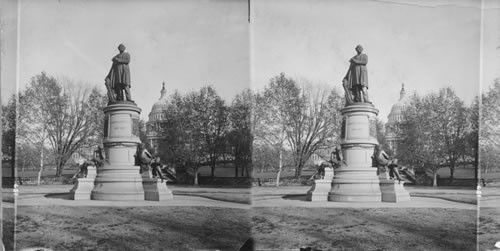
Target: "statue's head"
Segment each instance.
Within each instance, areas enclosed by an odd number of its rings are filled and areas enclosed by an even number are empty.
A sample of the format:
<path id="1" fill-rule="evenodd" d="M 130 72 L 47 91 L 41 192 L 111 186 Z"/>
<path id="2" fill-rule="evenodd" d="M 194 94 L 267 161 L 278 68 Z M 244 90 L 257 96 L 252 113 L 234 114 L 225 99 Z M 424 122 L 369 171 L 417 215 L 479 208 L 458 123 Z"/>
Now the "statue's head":
<path id="1" fill-rule="evenodd" d="M 118 50 L 121 52 L 124 52 L 126 48 L 123 44 L 121 44 L 118 46 Z"/>
<path id="2" fill-rule="evenodd" d="M 357 45 L 355 48 L 356 52 L 359 54 L 361 54 L 363 50 L 363 47 L 361 45 Z"/>

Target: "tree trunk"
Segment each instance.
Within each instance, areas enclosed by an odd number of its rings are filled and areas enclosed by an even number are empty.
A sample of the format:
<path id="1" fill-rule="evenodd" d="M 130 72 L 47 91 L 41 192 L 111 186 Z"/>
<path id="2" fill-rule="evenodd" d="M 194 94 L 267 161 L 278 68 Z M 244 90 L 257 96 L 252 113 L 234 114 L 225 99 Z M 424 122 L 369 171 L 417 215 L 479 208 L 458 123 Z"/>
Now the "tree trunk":
<path id="1" fill-rule="evenodd" d="M 302 173 L 302 168 L 303 166 L 301 162 L 299 161 L 296 165 L 295 177 L 297 178 L 301 178 L 300 177 Z"/>
<path id="2" fill-rule="evenodd" d="M 252 169 L 250 164 L 244 164 L 245 171 L 246 175 L 246 177 L 250 177 L 253 175 L 251 174 L 253 169 Z"/>
<path id="3" fill-rule="evenodd" d="M 296 156 L 295 165 L 296 170 L 295 171 L 295 178 L 301 178 L 299 177 L 303 174 L 302 173 L 303 164 L 300 157 Z"/>
<path id="4" fill-rule="evenodd" d="M 456 167 L 455 162 L 453 159 L 452 162 L 451 160 L 449 164 L 450 174 L 450 184 L 453 181 L 454 177 L 455 165 Z"/>
<path id="5" fill-rule="evenodd" d="M 198 186 L 198 169 L 200 168 L 196 168 L 194 175 L 194 181 L 193 185 L 196 186 Z"/>
<path id="6" fill-rule="evenodd" d="M 477 144 L 476 147 L 474 151 L 474 161 L 475 177 L 475 182 L 476 184 L 480 181 L 479 180 L 478 174 L 479 176 L 478 160 L 479 156 L 478 155 Z"/>
<path id="7" fill-rule="evenodd" d="M 279 187 L 280 182 L 281 168 L 280 168 L 277 173 L 276 176 L 276 187 Z"/>
<path id="8" fill-rule="evenodd" d="M 37 185 L 39 186 L 41 182 L 41 175 L 43 171 L 43 167 L 40 167 L 39 172 L 38 170 L 37 181 Z"/>
<path id="9" fill-rule="evenodd" d="M 433 187 L 437 187 L 437 177 L 438 173 L 437 170 L 436 170 L 433 175 Z"/>
<path id="10" fill-rule="evenodd" d="M 38 187 L 40 185 L 41 177 L 42 172 L 44 167 L 44 154 L 43 147 L 41 148 L 40 157 L 41 157 L 40 160 L 40 167 L 37 177 L 37 183 Z"/>
<path id="11" fill-rule="evenodd" d="M 279 162 L 277 175 L 276 180 L 276 187 L 279 187 L 280 180 L 280 176 L 282 169 L 282 158 L 283 154 L 282 153 L 282 149 L 280 149 L 279 154 Z"/>
<path id="12" fill-rule="evenodd" d="M 56 169 L 56 175 L 57 177 L 61 177 L 64 169 L 65 163 L 66 165 L 67 159 L 66 161 L 63 157 L 59 157 L 56 166 L 57 164 Z"/>
<path id="13" fill-rule="evenodd" d="M 238 166 L 235 162 L 234 164 L 235 170 L 235 178 L 239 177 L 238 176 Z"/>
<path id="14" fill-rule="evenodd" d="M 57 177 L 61 177 L 62 173 L 61 168 L 59 162 L 56 167 L 56 175 Z"/>
<path id="15" fill-rule="evenodd" d="M 295 178 L 299 178 L 300 176 L 299 169 L 297 164 L 295 164 L 295 175 L 294 173 Z"/>
<path id="16" fill-rule="evenodd" d="M 215 170 L 216 164 L 214 160 L 213 163 L 211 165 L 211 178 L 214 178 L 215 176 Z"/>

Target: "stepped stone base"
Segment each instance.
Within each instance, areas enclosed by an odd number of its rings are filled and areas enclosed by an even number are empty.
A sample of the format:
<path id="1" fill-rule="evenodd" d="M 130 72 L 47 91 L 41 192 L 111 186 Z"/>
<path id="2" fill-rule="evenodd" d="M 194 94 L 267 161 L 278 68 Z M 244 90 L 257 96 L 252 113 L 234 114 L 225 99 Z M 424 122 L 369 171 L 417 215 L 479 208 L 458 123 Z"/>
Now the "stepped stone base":
<path id="1" fill-rule="evenodd" d="M 336 170 L 336 173 L 331 190 L 328 196 L 328 201 L 343 202 L 381 202 L 381 193 L 378 178 L 376 174 L 376 169 L 371 167 L 341 167 Z"/>
<path id="2" fill-rule="evenodd" d="M 99 168 L 99 173 L 96 178 L 94 188 L 91 195 L 91 200 L 101 200 L 118 201 L 125 200 L 129 201 L 138 200 L 144 200 L 144 191 L 142 181 L 143 179 L 139 173 L 139 166 L 121 166 L 117 165 L 105 166 Z"/>
<path id="3" fill-rule="evenodd" d="M 70 199 L 75 200 L 90 200 L 91 198 L 91 193 L 94 187 L 94 183 L 96 176 L 96 170 L 95 166 L 88 166 L 87 169 L 88 170 L 86 178 L 78 178 L 75 183 L 73 188 L 70 191 Z"/>
<path id="4" fill-rule="evenodd" d="M 328 199 L 328 193 L 329 193 L 331 189 L 331 185 L 332 181 L 331 180 L 321 179 L 317 179 L 319 180 L 314 180 L 314 183 L 311 188 L 307 193 L 307 201 L 327 201 Z"/>
<path id="5" fill-rule="evenodd" d="M 172 190 L 169 190 L 167 186 L 166 181 L 162 182 L 158 179 L 154 178 L 143 178 L 142 184 L 143 182 L 144 196 L 144 200 L 153 201 L 162 201 L 169 200 L 173 199 L 173 195 L 171 191 Z"/>
<path id="6" fill-rule="evenodd" d="M 404 182 L 399 183 L 395 180 L 386 179 L 384 180 L 380 180 L 380 189 L 382 193 L 382 202 L 397 202 L 410 201 L 411 199 L 409 194 L 404 187 Z"/>

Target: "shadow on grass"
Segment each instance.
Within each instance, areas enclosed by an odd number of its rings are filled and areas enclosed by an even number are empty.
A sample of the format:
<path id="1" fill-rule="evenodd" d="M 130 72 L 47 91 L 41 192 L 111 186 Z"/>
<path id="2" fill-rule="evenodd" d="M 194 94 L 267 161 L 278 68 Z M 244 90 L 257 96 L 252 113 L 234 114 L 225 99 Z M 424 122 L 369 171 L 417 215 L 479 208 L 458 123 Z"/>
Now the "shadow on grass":
<path id="1" fill-rule="evenodd" d="M 475 205 L 477 205 L 477 199 L 475 195 L 466 196 L 460 195 L 435 195 L 420 193 L 410 193 L 411 198 L 412 197 L 420 197 L 429 198 L 440 199 L 453 202 L 470 204 Z"/>
<path id="2" fill-rule="evenodd" d="M 470 204 L 475 205 L 477 205 L 477 199 L 475 195 L 468 196 L 458 195 L 436 195 L 421 193 L 412 193 L 414 192 L 410 193 L 411 197 L 420 197 L 429 198 L 440 199 L 453 202 Z M 281 197 L 286 200 L 303 201 L 307 201 L 306 196 L 305 194 L 288 194 Z"/>
<path id="3" fill-rule="evenodd" d="M 306 194 L 291 194 L 287 195 L 284 195 L 282 198 L 286 200 L 304 201 L 307 201 L 306 196 Z"/>
<path id="4" fill-rule="evenodd" d="M 71 200 L 70 193 L 49 193 L 44 196 L 46 198 L 51 198 L 67 200 Z"/>
<path id="5" fill-rule="evenodd" d="M 244 197 L 242 194 L 230 195 L 218 193 L 193 193 L 189 192 L 173 191 L 173 195 L 191 196 L 204 198 L 218 201 L 242 204 L 250 205 L 251 203 L 251 198 L 249 197 Z"/>

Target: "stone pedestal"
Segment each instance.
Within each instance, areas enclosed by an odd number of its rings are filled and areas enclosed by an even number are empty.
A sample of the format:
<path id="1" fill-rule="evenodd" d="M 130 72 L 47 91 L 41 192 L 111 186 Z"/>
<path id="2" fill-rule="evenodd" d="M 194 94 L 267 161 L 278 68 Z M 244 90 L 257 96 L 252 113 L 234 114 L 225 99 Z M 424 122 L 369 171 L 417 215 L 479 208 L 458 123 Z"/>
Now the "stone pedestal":
<path id="1" fill-rule="evenodd" d="M 140 167 L 135 165 L 135 155 L 139 142 L 139 116 L 141 109 L 131 102 L 124 101 L 120 102 L 116 102 L 104 108 L 105 117 L 104 134 L 104 143 L 105 158 L 104 165 L 98 168 L 94 186 L 91 195 L 91 200 L 144 200 L 144 191 L 142 182 L 142 178 L 139 171 Z"/>
<path id="2" fill-rule="evenodd" d="M 318 179 L 313 181 L 313 184 L 311 188 L 307 193 L 307 198 L 306 196 L 307 201 L 327 201 L 328 197 L 328 193 L 330 192 L 331 188 L 332 180 L 334 175 L 333 170 L 333 168 L 327 168 L 329 167 L 325 168 L 325 174 L 324 179 Z"/>
<path id="3" fill-rule="evenodd" d="M 144 198 L 145 200 L 152 201 L 160 201 L 169 200 L 173 198 L 172 192 L 168 189 L 166 182 L 167 181 L 161 182 L 162 181 L 155 178 L 143 178 Z"/>
<path id="4" fill-rule="evenodd" d="M 330 192 L 332 185 L 332 180 L 319 179 L 318 180 L 314 180 L 314 182 L 311 188 L 307 193 L 307 198 L 306 196 L 307 201 L 327 201 L 328 197 L 328 193 Z"/>
<path id="5" fill-rule="evenodd" d="M 388 172 L 383 172 L 379 174 L 380 189 L 382 194 L 382 202 L 397 202 L 410 201 L 410 196 L 404 187 L 404 181 L 400 182 L 390 179 Z"/>
<path id="6" fill-rule="evenodd" d="M 381 192 L 378 177 L 376 173 L 377 169 L 372 166 L 372 157 L 375 147 L 378 143 L 376 136 L 376 117 L 379 111 L 372 104 L 366 103 L 356 103 L 345 107 L 341 112 L 343 116 L 341 136 L 341 147 L 345 162 L 346 164 L 336 169 L 331 190 L 328 195 L 328 201 L 345 202 L 381 202 Z"/>
<path id="7" fill-rule="evenodd" d="M 73 188 L 70 191 L 70 199 L 75 200 L 90 200 L 91 198 L 91 193 L 94 187 L 94 183 L 96 176 L 96 167 L 94 166 L 88 166 L 87 169 L 88 170 L 86 178 L 78 178 L 75 183 Z"/>

